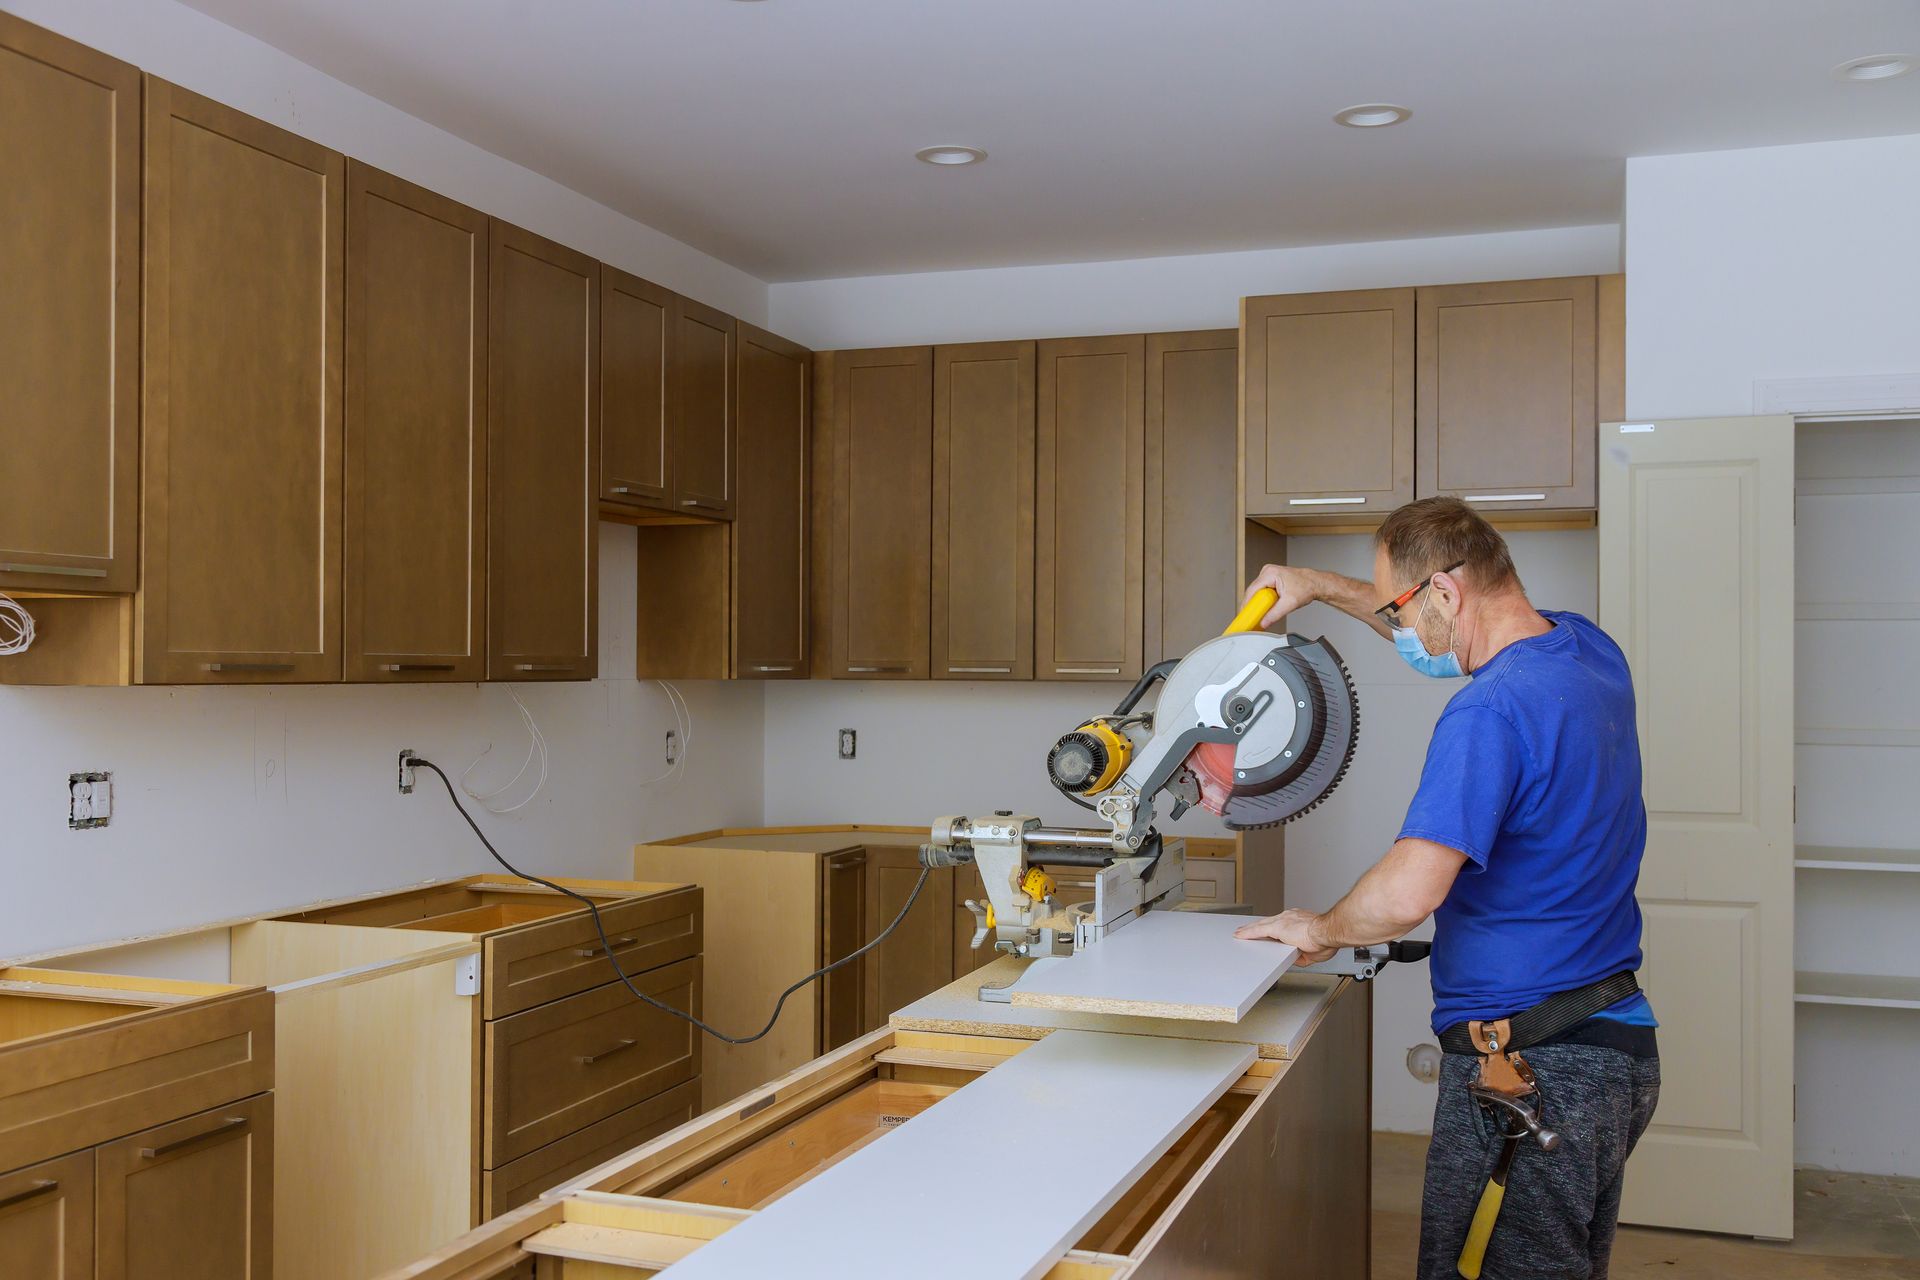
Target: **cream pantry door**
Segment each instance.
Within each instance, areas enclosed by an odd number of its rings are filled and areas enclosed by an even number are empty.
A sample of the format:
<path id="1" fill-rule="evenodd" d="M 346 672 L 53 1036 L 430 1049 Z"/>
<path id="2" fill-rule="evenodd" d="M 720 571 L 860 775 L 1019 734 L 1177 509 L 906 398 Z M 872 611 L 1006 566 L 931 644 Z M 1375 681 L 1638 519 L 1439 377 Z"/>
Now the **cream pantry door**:
<path id="1" fill-rule="evenodd" d="M 1638 893 L 1645 921 L 1643 980 L 1660 1023 L 1663 1087 L 1657 1112 L 1627 1169 L 1622 1221 L 1768 1237 L 1790 1237 L 1793 1229 L 1793 786 L 1794 426 L 1789 416 L 1606 424 L 1599 431 L 1600 624 L 1624 649 L 1634 676 L 1649 828 Z"/>

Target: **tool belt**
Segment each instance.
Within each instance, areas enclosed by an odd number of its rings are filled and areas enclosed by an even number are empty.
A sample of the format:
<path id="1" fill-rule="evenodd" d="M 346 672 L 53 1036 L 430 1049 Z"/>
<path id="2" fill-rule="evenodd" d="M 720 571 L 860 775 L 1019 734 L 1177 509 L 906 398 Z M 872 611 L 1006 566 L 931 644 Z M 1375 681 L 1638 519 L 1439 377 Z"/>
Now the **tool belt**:
<path id="1" fill-rule="evenodd" d="M 1512 1054 L 1547 1041 L 1639 991 L 1636 974 L 1629 970 L 1578 988 L 1555 994 L 1535 1006 L 1493 1022 L 1460 1022 L 1443 1029 L 1439 1040 L 1445 1052 L 1486 1057 L 1490 1053 Z"/>

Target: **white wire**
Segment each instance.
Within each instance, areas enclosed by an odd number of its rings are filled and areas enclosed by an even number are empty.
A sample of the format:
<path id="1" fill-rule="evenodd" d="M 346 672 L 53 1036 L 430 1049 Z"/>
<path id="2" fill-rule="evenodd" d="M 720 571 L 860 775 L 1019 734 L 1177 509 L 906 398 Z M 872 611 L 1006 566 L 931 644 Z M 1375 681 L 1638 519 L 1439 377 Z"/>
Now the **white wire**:
<path id="1" fill-rule="evenodd" d="M 0 593 L 0 656 L 18 654 L 30 647 L 35 637 L 35 626 L 33 618 L 22 605 L 4 593 Z"/>
<path id="2" fill-rule="evenodd" d="M 680 735 L 681 748 L 674 761 L 664 772 L 643 781 L 640 785 L 649 786 L 676 778 L 684 773 L 693 742 L 693 716 L 684 696 L 674 686 L 663 680 L 655 681 L 666 695 L 674 715 L 676 732 Z"/>
<path id="3" fill-rule="evenodd" d="M 467 782 L 468 776 L 493 749 L 492 742 L 462 771 L 459 781 L 462 790 L 489 812 L 498 816 L 505 816 L 522 810 L 543 791 L 549 776 L 549 743 L 514 687 L 508 686 L 507 691 L 521 715 L 530 738 L 528 753 L 520 768 L 507 782 L 485 793 L 475 791 Z M 506 793 L 519 783 L 537 757 L 539 764 L 538 777 L 531 791 L 518 803 L 504 807 L 496 807 L 490 803 L 495 798 Z"/>

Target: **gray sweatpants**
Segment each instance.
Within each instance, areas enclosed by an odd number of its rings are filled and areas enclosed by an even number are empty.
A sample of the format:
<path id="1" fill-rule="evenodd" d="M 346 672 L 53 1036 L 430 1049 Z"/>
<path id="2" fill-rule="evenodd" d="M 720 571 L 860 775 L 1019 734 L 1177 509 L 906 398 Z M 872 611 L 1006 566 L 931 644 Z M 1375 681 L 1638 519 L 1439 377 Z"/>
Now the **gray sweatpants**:
<path id="1" fill-rule="evenodd" d="M 1627 1157 L 1650 1121 L 1658 1099 L 1660 1080 L 1658 1058 L 1637 1058 L 1616 1049 L 1556 1043 L 1529 1049 L 1523 1055 L 1534 1068 L 1544 1100 L 1543 1123 L 1561 1134 L 1561 1145 L 1549 1154 L 1524 1136 L 1515 1154 L 1501 1211 L 1485 1256 L 1483 1280 L 1603 1280 L 1607 1276 Z M 1451 1280 L 1476 1207 L 1500 1149 L 1494 1120 L 1465 1091 L 1478 1072 L 1477 1057 L 1449 1054 L 1444 1057 L 1425 1177 L 1418 1276 L 1422 1280 Z"/>

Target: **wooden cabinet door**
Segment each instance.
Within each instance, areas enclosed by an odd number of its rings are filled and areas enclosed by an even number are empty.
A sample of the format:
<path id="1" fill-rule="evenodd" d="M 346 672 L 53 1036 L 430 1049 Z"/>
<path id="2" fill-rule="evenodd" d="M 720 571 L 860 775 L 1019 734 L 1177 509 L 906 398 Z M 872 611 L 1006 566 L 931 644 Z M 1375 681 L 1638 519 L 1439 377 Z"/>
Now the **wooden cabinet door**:
<path id="1" fill-rule="evenodd" d="M 733 675 L 745 679 L 804 679 L 809 671 L 808 471 L 811 352 L 741 321 L 736 340 L 737 465 L 738 495 L 732 535 L 732 597 Z"/>
<path id="2" fill-rule="evenodd" d="M 950 982 L 953 974 L 953 875 L 945 869 L 933 871 L 912 910 L 887 941 L 863 958 L 866 1031 L 884 1025 L 891 1013 Z M 920 873 L 916 849 L 869 845 L 865 873 L 866 901 L 864 939 L 874 938 L 900 913 Z"/>
<path id="3" fill-rule="evenodd" d="M 599 265 L 589 257 L 495 219 L 491 222 L 488 367 L 488 676 L 493 680 L 592 679 L 597 669 L 597 476 L 599 416 Z"/>
<path id="4" fill-rule="evenodd" d="M 1030 680 L 1033 673 L 1035 422 L 1035 349 L 1032 341 L 942 346 L 934 350 L 931 591 L 931 665 L 933 678 Z"/>
<path id="5" fill-rule="evenodd" d="M 1038 344 L 1036 583 L 1036 675 L 1043 679 L 1133 680 L 1141 673 L 1143 652 L 1144 484 L 1143 406 L 1144 337 L 1134 336 L 1044 340 Z"/>
<path id="6" fill-rule="evenodd" d="M 349 680 L 479 680 L 485 678 L 487 216 L 354 160 L 347 170 L 346 438 L 344 546 L 344 674 Z"/>
<path id="7" fill-rule="evenodd" d="M 1242 315 L 1247 515 L 1323 519 L 1393 510 L 1414 497 L 1415 289 L 1394 289 L 1246 298 Z"/>
<path id="8" fill-rule="evenodd" d="M 675 296 L 670 344 L 670 404 L 675 504 L 685 513 L 722 519 L 733 519 L 735 508 L 734 448 L 735 416 L 734 387 L 734 318 L 713 308 Z"/>
<path id="9" fill-rule="evenodd" d="M 1237 574 L 1241 526 L 1234 489 L 1238 446 L 1238 333 L 1230 330 L 1148 335 L 1145 394 L 1145 662 L 1180 657 L 1220 633 L 1236 612 L 1242 585 Z"/>
<path id="10" fill-rule="evenodd" d="M 832 357 L 833 539 L 831 566 L 833 676 L 858 678 L 926 678 L 929 666 L 929 564 L 931 529 L 932 405 L 932 351 L 921 347 L 839 352 Z"/>
<path id="11" fill-rule="evenodd" d="M 4 156 L 6 197 L 0 206 L 0 418 L 0 588 L 129 592 L 137 572 L 137 412 L 139 349 L 140 76 L 137 69 L 12 17 L 0 13 L 0 156 Z"/>
<path id="12" fill-rule="evenodd" d="M 1418 293 L 1418 415 L 1416 491 L 1420 496 L 1453 495 L 1491 513 L 1530 509 L 1592 509 L 1596 502 L 1596 282 L 1588 277 L 1422 288 Z"/>
<path id="13" fill-rule="evenodd" d="M 821 925 L 820 965 L 836 962 L 865 943 L 870 936 L 865 932 L 868 852 L 863 847 L 830 854 L 822 860 Z M 865 1001 L 865 967 L 872 958 L 871 954 L 824 976 L 821 982 L 820 1042 L 816 1052 L 824 1053 L 856 1038 L 868 1029 Z"/>
<path id="14" fill-rule="evenodd" d="M 251 1280 L 272 1274 L 272 1095 L 260 1096 L 142 1132 L 96 1148 L 97 1278 L 101 1280 Z"/>
<path id="15" fill-rule="evenodd" d="M 137 606 L 136 678 L 144 683 L 334 681 L 341 678 L 342 270 L 344 161 L 342 155 L 150 76 L 146 79 L 142 579 Z"/>
<path id="16" fill-rule="evenodd" d="M 94 1152 L 88 1150 L 0 1175 L 0 1274 L 12 1280 L 94 1280 Z"/>
<path id="17" fill-rule="evenodd" d="M 602 430 L 600 499 L 621 504 L 675 510 L 669 415 L 669 338 L 675 299 L 671 291 L 603 264 L 602 269 L 601 393 Z"/>

